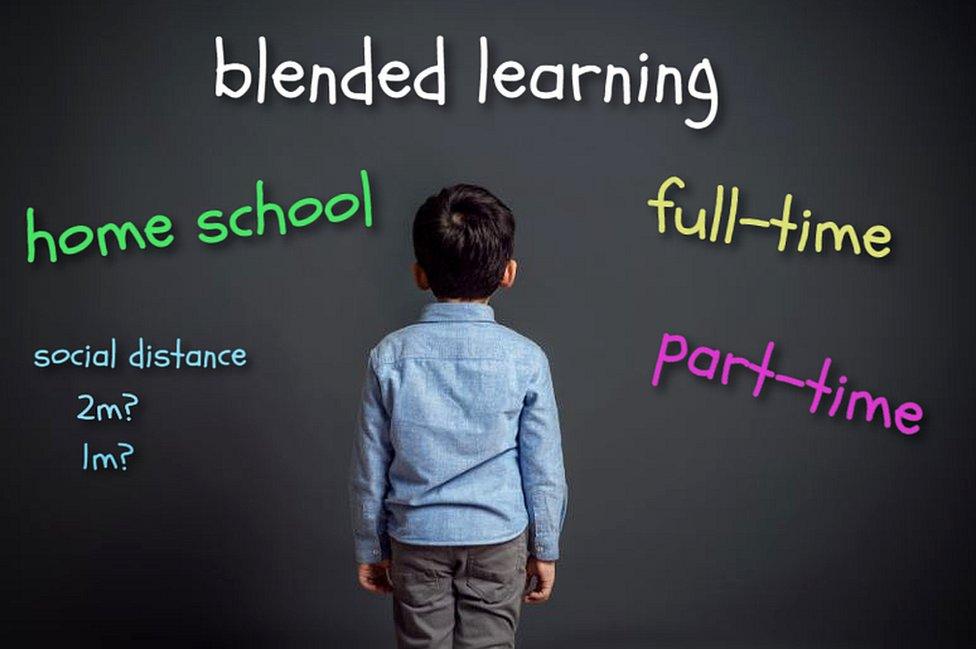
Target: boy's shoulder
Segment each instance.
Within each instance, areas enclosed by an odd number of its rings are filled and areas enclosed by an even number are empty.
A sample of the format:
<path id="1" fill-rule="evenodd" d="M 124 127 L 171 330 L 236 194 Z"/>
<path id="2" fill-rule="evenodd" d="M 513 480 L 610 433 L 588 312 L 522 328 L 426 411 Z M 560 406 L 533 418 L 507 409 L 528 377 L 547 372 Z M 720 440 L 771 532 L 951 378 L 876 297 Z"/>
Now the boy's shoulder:
<path id="1" fill-rule="evenodd" d="M 380 364 L 393 363 L 407 356 L 421 356 L 432 352 L 431 345 L 439 342 L 435 332 L 425 322 L 416 322 L 391 332 L 382 338 L 370 351 L 370 357 L 374 363 Z M 547 362 L 546 354 L 540 345 L 526 336 L 498 322 L 491 322 L 479 327 L 480 337 L 483 347 L 501 355 L 512 356 L 523 362 Z"/>

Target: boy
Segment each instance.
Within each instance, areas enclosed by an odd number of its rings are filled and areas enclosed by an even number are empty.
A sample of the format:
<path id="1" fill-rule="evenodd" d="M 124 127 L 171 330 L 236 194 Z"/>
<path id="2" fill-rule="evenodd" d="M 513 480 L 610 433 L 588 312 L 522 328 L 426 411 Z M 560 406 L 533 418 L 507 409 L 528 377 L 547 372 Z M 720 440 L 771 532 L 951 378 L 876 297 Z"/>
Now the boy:
<path id="1" fill-rule="evenodd" d="M 486 189 L 464 184 L 443 189 L 420 206 L 413 225 L 414 278 L 420 290 L 431 290 L 438 301 L 425 306 L 419 322 L 388 335 L 370 353 L 353 456 L 350 489 L 359 584 L 371 593 L 392 593 L 398 648 L 513 647 L 521 602 L 546 602 L 553 588 L 559 536 L 566 510 L 566 489 L 558 417 L 547 358 L 536 344 L 496 322 L 488 300 L 499 287 L 511 287 L 518 268 L 513 256 L 515 222 L 511 211 Z"/>

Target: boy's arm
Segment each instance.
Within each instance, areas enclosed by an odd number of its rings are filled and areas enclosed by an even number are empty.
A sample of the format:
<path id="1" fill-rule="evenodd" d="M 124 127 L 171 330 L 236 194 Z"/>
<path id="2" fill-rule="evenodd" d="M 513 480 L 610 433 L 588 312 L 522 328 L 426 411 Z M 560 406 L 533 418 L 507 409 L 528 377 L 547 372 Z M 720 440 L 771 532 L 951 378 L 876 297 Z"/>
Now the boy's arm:
<path id="1" fill-rule="evenodd" d="M 559 422 L 551 375 L 547 358 L 540 352 L 541 357 L 524 399 L 519 425 L 519 456 L 523 487 L 529 518 L 529 551 L 537 559 L 543 561 L 556 561 L 559 557 L 559 537 L 565 516 L 567 501 L 567 487 L 564 469 Z"/>
<path id="2" fill-rule="evenodd" d="M 354 536 L 355 556 L 358 563 L 373 564 L 389 558 L 389 541 L 386 531 L 384 500 L 388 487 L 388 471 L 393 455 L 389 434 L 389 417 L 383 404 L 379 381 L 374 368 L 373 355 L 371 351 L 367 368 L 353 449 L 349 489 Z"/>

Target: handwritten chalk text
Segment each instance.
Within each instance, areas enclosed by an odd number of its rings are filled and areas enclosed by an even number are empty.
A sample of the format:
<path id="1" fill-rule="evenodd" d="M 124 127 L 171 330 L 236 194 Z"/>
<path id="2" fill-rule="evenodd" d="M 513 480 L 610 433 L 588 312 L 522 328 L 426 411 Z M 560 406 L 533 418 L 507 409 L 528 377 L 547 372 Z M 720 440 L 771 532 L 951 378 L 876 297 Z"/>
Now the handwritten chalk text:
<path id="1" fill-rule="evenodd" d="M 775 344 L 772 340 L 767 344 L 762 360 L 758 364 L 729 352 L 724 355 L 719 349 L 699 345 L 691 351 L 687 339 L 679 334 L 664 333 L 661 342 L 651 381 L 653 387 L 658 387 L 661 383 L 664 366 L 682 363 L 692 375 L 712 382 L 718 375 L 721 385 L 728 385 L 735 366 L 756 374 L 752 397 L 759 397 L 768 379 L 802 390 L 810 390 L 812 394 L 809 409 L 810 414 L 816 414 L 827 396 L 833 395 L 826 412 L 830 418 L 841 413 L 849 421 L 861 416 L 869 423 L 879 415 L 883 426 L 889 429 L 893 426 L 905 436 L 919 433 L 923 412 L 921 405 L 910 401 L 904 402 L 893 409 L 886 397 L 876 396 L 865 390 L 853 390 L 847 385 L 848 377 L 841 374 L 832 385 L 828 385 L 828 376 L 832 361 L 830 357 L 825 357 L 817 378 L 800 378 L 771 370 L 770 365 Z"/>
<path id="2" fill-rule="evenodd" d="M 863 251 L 873 258 L 880 259 L 890 254 L 891 232 L 885 225 L 871 225 L 860 234 L 853 225 L 837 223 L 831 220 L 816 221 L 810 209 L 802 210 L 800 223 L 792 220 L 793 194 L 786 193 L 780 216 L 767 219 L 738 215 L 739 187 L 732 186 L 727 200 L 724 185 L 716 186 L 714 207 L 710 220 L 706 208 L 700 208 L 693 222 L 686 221 L 681 207 L 667 196 L 673 186 L 680 190 L 685 188 L 685 183 L 679 176 L 671 176 L 661 183 L 656 197 L 647 200 L 647 206 L 656 208 L 659 234 L 666 234 L 669 219 L 679 234 L 698 237 L 702 241 L 718 242 L 720 235 L 724 244 L 731 244 L 737 225 L 778 232 L 777 251 L 784 252 L 789 244 L 792 249 L 801 253 L 811 248 L 821 254 L 828 244 L 837 252 L 848 250 L 857 256 Z"/>

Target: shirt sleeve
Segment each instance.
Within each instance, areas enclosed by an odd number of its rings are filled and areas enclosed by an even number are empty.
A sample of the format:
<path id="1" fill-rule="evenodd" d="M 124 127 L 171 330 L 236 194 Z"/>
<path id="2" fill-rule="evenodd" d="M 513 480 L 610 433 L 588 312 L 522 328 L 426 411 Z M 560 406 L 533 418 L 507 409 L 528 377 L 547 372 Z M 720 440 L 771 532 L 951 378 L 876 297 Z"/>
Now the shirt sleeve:
<path id="1" fill-rule="evenodd" d="M 519 457 L 523 488 L 529 519 L 529 548 L 532 555 L 541 560 L 552 561 L 559 559 L 559 538 L 566 512 L 568 491 L 566 483 L 557 408 L 548 361 L 543 353 L 540 363 L 530 382 L 524 401 L 519 423 Z"/>
<path id="2" fill-rule="evenodd" d="M 352 454 L 349 489 L 356 561 L 360 563 L 375 563 L 390 556 L 389 541 L 386 531 L 384 501 L 388 488 L 388 471 L 393 455 L 389 431 L 389 417 L 384 406 L 379 382 L 371 353 L 367 367 Z"/>

